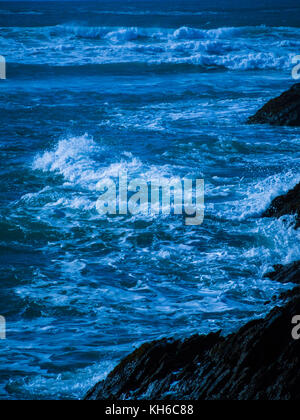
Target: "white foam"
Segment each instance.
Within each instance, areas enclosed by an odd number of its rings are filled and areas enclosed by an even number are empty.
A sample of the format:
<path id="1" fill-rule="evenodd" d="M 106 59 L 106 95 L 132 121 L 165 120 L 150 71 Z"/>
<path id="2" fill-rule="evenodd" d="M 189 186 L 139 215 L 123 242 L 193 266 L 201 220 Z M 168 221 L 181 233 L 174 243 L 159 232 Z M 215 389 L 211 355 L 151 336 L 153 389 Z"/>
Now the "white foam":
<path id="1" fill-rule="evenodd" d="M 128 177 L 138 176 L 147 179 L 171 176 L 169 165 L 159 166 L 145 165 L 130 152 L 124 152 L 116 158 L 115 163 L 111 157 L 106 148 L 97 144 L 92 137 L 87 134 L 83 136 L 77 137 L 71 137 L 60 140 L 53 150 L 45 152 L 36 156 L 33 162 L 33 169 L 45 172 L 54 172 L 63 176 L 66 181 L 73 185 L 79 184 L 83 186 L 89 186 L 89 189 L 94 189 L 96 183 L 105 178 L 117 178 L 120 173 L 128 173 Z"/>
<path id="2" fill-rule="evenodd" d="M 260 181 L 249 185 L 248 187 L 243 184 L 243 180 L 241 180 L 240 185 L 234 187 L 237 193 L 241 198 L 237 201 L 229 202 L 224 205 L 224 209 L 217 211 L 217 214 L 222 217 L 223 216 L 229 217 L 233 220 L 245 220 L 251 217 L 260 216 L 268 207 L 274 198 L 291 190 L 296 184 L 300 182 L 300 174 L 296 174 L 291 171 L 275 174 Z"/>
<path id="3" fill-rule="evenodd" d="M 266 53 L 258 53 L 239 54 L 215 55 L 197 54 L 187 57 L 172 57 L 166 60 L 156 61 L 157 60 L 152 61 L 152 64 L 163 64 L 164 62 L 170 64 L 187 64 L 208 67 L 221 67 L 233 70 L 248 70 L 281 69 L 286 69 L 291 66 L 292 56 L 288 55 L 284 56 L 279 56 L 272 52 Z"/>
<path id="4" fill-rule="evenodd" d="M 204 29 L 185 27 L 174 29 L 159 28 L 88 26 L 69 24 L 52 27 L 34 28 L 22 28 L 22 33 L 17 28 L 8 28 L 6 36 L 0 38 L 0 46 L 8 61 L 30 64 L 44 64 L 56 66 L 73 66 L 91 64 L 102 65 L 106 64 L 139 63 L 158 65 L 170 64 L 175 65 L 186 64 L 207 67 L 219 67 L 232 70 L 239 70 L 286 69 L 291 66 L 291 59 L 295 54 L 296 40 L 299 35 L 299 28 L 270 28 L 262 26 L 254 27 L 224 27 L 212 29 Z M 282 37 L 278 41 L 278 32 Z"/>
<path id="5" fill-rule="evenodd" d="M 38 169 L 47 172 L 56 172 L 64 176 L 65 179 L 75 184 L 79 183 L 83 184 L 87 181 L 92 181 L 96 182 L 99 178 L 97 173 L 93 169 L 93 161 L 90 156 L 92 152 L 94 152 L 99 148 L 91 137 L 86 134 L 86 135 L 79 137 L 73 137 L 61 140 L 53 151 L 47 151 L 41 155 L 38 155 L 35 159 L 33 165 L 33 169 Z"/>
<path id="6" fill-rule="evenodd" d="M 199 29 L 187 27 L 181 27 L 174 32 L 173 35 L 175 39 L 215 39 L 226 38 L 242 34 L 248 28 L 240 28 L 228 27 L 206 30 Z"/>
<path id="7" fill-rule="evenodd" d="M 71 373 L 65 372 L 62 374 L 57 374 L 37 375 L 25 381 L 9 380 L 9 386 L 13 388 L 18 395 L 26 395 L 27 400 L 30 397 L 43 399 L 44 398 L 49 398 L 49 395 L 53 396 L 57 399 L 71 398 L 74 399 L 82 399 L 87 391 L 97 383 L 105 378 L 107 375 L 113 368 L 117 362 L 115 361 L 103 361 L 88 367 Z"/>
<path id="8" fill-rule="evenodd" d="M 93 39 L 104 39 L 123 42 L 135 40 L 141 37 L 141 38 L 155 36 L 157 35 L 157 32 L 150 29 L 146 29 L 135 27 L 108 27 L 104 26 L 96 27 L 83 26 L 73 25 L 61 25 L 56 27 L 56 29 L 66 35 L 73 35 L 80 38 Z"/>

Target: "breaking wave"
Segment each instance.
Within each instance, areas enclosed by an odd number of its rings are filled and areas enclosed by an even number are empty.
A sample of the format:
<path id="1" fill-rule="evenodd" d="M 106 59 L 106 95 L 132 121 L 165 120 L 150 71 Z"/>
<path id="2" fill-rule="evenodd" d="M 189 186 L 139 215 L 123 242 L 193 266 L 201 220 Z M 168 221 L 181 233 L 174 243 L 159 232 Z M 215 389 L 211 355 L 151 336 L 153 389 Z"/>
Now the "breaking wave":
<path id="1" fill-rule="evenodd" d="M 5 37 L 0 37 L 0 47 L 9 62 L 30 65 L 50 65 L 56 67 L 94 65 L 121 65 L 125 63 L 129 65 L 153 65 L 158 67 L 164 65 L 184 65 L 211 68 L 227 69 L 232 71 L 239 70 L 291 69 L 292 64 L 292 58 L 295 54 L 295 35 L 300 31 L 295 28 L 271 28 L 263 26 L 253 27 L 224 27 L 207 30 L 187 27 L 183 26 L 177 29 L 126 27 L 107 27 L 103 26 L 95 27 L 71 24 L 65 24 L 52 27 L 38 28 L 25 28 L 21 34 L 14 28 L 7 29 Z M 282 33 L 285 41 L 278 39 L 278 30 Z M 8 43 L 11 38 L 13 42 Z"/>

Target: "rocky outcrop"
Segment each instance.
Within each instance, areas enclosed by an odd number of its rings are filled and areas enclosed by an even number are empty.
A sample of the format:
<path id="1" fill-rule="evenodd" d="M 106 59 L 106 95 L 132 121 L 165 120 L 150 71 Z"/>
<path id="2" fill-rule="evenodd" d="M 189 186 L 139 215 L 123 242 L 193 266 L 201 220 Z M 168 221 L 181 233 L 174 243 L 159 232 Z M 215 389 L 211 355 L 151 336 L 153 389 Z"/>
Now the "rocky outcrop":
<path id="1" fill-rule="evenodd" d="M 278 282 L 284 283 L 289 283 L 300 284 L 300 261 L 299 261 L 286 265 L 278 265 L 274 266 L 274 272 L 268 273 L 265 277 Z"/>
<path id="2" fill-rule="evenodd" d="M 236 333 L 225 338 L 218 334 L 210 334 L 206 336 L 194 336 L 184 341 L 167 339 L 145 344 L 122 361 L 111 373 L 106 380 L 99 383 L 87 394 L 86 399 L 98 400 L 107 399 L 150 399 L 233 400 L 300 400 L 300 341 L 295 341 L 292 337 L 292 318 L 300 313 L 300 288 L 294 290 L 292 299 L 283 307 L 277 307 L 264 319 L 250 322 Z"/>
<path id="3" fill-rule="evenodd" d="M 296 215 L 296 228 L 300 228 L 300 183 L 294 189 L 290 191 L 286 194 L 276 198 L 273 200 L 269 208 L 263 213 L 262 217 L 274 217 L 279 218 L 285 215 Z"/>
<path id="4" fill-rule="evenodd" d="M 94 386 L 85 397 L 89 400 L 136 400 L 140 399 L 159 400 L 300 400 L 300 341 L 292 337 L 292 330 L 296 327 L 292 323 L 293 318 L 300 314 L 300 287 L 298 286 L 274 298 L 274 304 L 278 304 L 265 319 L 251 321 L 234 334 L 224 337 L 220 333 L 212 333 L 206 336 L 196 335 L 185 340 L 165 339 L 144 344 L 134 352 L 128 356 L 109 374 L 107 378 Z M 297 214 L 299 225 L 299 202 L 300 184 L 286 195 L 276 198 L 263 216 L 270 217 L 279 217 L 286 214 Z M 300 284 L 300 262 L 295 262 L 285 266 L 278 264 L 266 277 L 278 282 Z"/>
<path id="5" fill-rule="evenodd" d="M 280 96 L 270 101 L 261 109 L 253 116 L 248 119 L 248 124 L 262 124 L 266 123 L 274 125 L 284 126 L 300 126 L 300 84 L 295 84 L 289 90 L 285 92 Z"/>

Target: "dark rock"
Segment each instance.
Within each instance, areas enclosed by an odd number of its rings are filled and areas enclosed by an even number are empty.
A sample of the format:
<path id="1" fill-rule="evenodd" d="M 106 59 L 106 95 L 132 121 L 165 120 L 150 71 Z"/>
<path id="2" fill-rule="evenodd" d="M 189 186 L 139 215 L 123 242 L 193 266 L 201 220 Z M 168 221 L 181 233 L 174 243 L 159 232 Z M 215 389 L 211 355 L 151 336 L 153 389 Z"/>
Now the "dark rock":
<path id="1" fill-rule="evenodd" d="M 300 261 L 299 261 L 286 265 L 278 265 L 274 266 L 274 272 L 268 273 L 265 276 L 265 277 L 278 282 L 284 283 L 291 283 L 300 284 Z"/>
<path id="2" fill-rule="evenodd" d="M 230 400 L 300 400 L 300 341 L 293 340 L 291 333 L 293 327 L 291 322 L 293 317 L 300 314 L 300 288 L 296 288 L 290 295 L 288 303 L 283 307 L 277 307 L 264 319 L 250 322 L 236 333 L 224 338 L 218 333 L 201 336 L 194 336 L 184 341 L 171 339 L 166 339 L 145 344 L 122 361 L 105 380 L 99 383 L 87 394 L 86 399 L 96 400 L 109 399 L 150 399 Z"/>
<path id="3" fill-rule="evenodd" d="M 139 399 L 160 400 L 287 400 L 300 400 L 300 340 L 296 341 L 292 337 L 292 320 L 296 315 L 300 315 L 300 286 L 286 292 L 279 297 L 274 297 L 273 302 L 280 301 L 285 306 L 277 307 L 264 319 L 250 322 L 235 333 L 225 337 L 218 333 L 201 336 L 197 335 L 185 340 L 165 339 L 145 344 L 124 359 L 107 377 L 87 393 L 86 400 L 135 400 Z M 289 214 L 297 214 L 297 226 L 300 226 L 300 183 L 292 191 L 274 200 L 268 210 L 264 213 L 264 217 L 279 217 Z M 274 272 L 267 274 L 268 278 L 283 283 L 293 283 L 300 284 L 300 261 L 285 266 L 281 265 L 274 266 Z"/>
<path id="4" fill-rule="evenodd" d="M 300 286 L 298 286 L 293 289 L 286 291 L 280 294 L 279 297 L 274 297 L 274 300 L 278 300 L 282 302 L 283 301 L 287 301 L 294 297 L 294 296 L 299 295 L 300 295 Z"/>
<path id="5" fill-rule="evenodd" d="M 300 183 L 294 189 L 290 191 L 286 194 L 278 197 L 273 200 L 269 208 L 263 213 L 262 217 L 274 217 L 279 218 L 285 215 L 296 215 L 296 228 L 300 228 Z"/>
<path id="6" fill-rule="evenodd" d="M 261 109 L 253 116 L 248 119 L 248 124 L 261 124 L 268 123 L 274 125 L 285 126 L 300 126 L 300 84 L 295 84 L 289 90 L 285 92 L 280 96 L 270 101 Z"/>

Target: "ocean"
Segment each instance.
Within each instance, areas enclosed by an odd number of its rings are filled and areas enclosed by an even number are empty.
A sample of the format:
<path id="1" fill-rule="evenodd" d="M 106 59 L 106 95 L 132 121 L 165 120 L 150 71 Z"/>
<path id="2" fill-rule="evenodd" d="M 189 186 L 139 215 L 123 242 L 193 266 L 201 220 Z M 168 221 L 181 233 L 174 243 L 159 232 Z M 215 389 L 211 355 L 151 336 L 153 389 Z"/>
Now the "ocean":
<path id="1" fill-rule="evenodd" d="M 287 191 L 300 181 L 300 128 L 247 125 L 245 120 L 266 102 L 292 85 L 293 57 L 300 54 L 300 1 L 280 1 L 112 0 L 107 1 L 0 2 L 0 53 L 7 62 L 7 80 L 0 80 L 0 158 L 1 162 L 0 219 L 0 315 L 6 318 L 6 340 L 0 340 L 0 399 L 78 399 L 125 356 L 142 343 L 164 337 L 182 337 L 222 330 L 224 334 L 235 331 L 249 320 L 262 317 L 273 307 L 272 298 L 292 286 L 274 283 L 263 277 L 276 264 L 300 260 L 299 234 L 293 228 L 292 217 L 268 221 L 260 217 L 275 196 Z M 153 176 L 163 178 L 186 177 L 205 179 L 205 218 L 202 226 L 186 226 L 182 217 L 174 215 L 101 215 L 96 211 L 97 183 L 105 178 L 116 179 L 120 171 L 126 171 L 129 177 L 147 180 Z"/>

